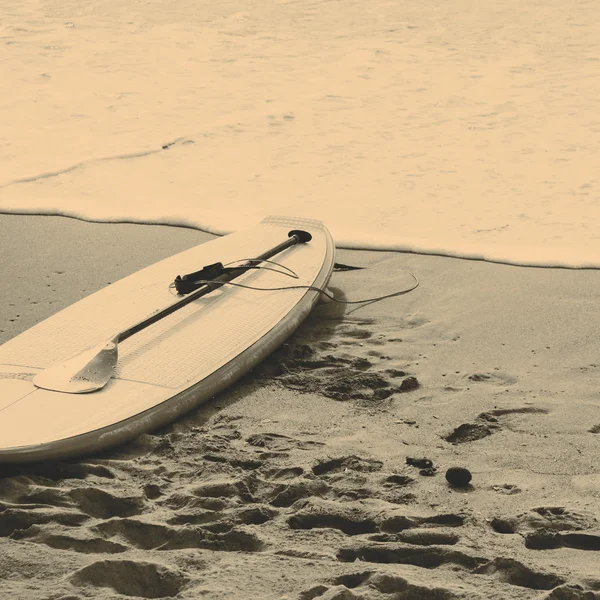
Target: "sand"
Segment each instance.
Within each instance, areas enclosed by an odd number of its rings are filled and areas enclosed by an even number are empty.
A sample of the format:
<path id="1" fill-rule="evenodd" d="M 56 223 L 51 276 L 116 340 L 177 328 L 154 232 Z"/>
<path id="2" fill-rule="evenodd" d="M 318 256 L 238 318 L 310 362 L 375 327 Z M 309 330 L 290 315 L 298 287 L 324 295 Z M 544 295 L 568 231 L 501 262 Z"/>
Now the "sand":
<path id="1" fill-rule="evenodd" d="M 268 600 L 525 599 L 600 599 L 600 471 L 598 465 L 600 436 L 598 271 L 524 268 L 417 254 L 338 251 L 338 261 L 368 268 L 334 274 L 330 285 L 336 293 L 351 298 L 381 287 L 386 272 L 403 288 L 409 270 L 422 282 L 413 293 L 361 307 L 321 303 L 288 342 L 259 368 L 212 401 L 172 425 L 105 454 L 65 462 L 2 468 L 0 487 L 0 589 L 5 597 L 29 600 L 147 597 Z M 86 223 L 66 218 L 2 216 L 2 233 L 2 342 L 73 301 L 155 260 L 211 238 L 200 232 L 178 228 Z M 447 468 L 466 467 L 473 476 L 467 487 L 453 487 L 444 479 Z"/>

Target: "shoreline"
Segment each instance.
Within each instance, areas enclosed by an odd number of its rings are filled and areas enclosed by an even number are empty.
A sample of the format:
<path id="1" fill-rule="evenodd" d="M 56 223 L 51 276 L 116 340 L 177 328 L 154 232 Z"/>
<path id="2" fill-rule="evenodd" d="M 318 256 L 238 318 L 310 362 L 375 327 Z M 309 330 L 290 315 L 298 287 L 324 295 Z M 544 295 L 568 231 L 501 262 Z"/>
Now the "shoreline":
<path id="1" fill-rule="evenodd" d="M 27 467 L 0 479 L 0 545 L 7 567 L 0 585 L 15 597 L 37 600 L 54 596 L 109 598 L 150 594 L 153 588 L 177 598 L 350 599 L 380 600 L 404 591 L 414 597 L 547 599 L 600 597 L 596 563 L 600 532 L 600 472 L 596 464 L 600 442 L 597 341 L 600 337 L 599 271 L 524 267 L 425 255 L 339 249 L 336 260 L 369 268 L 334 274 L 330 286 L 352 299 L 392 284 L 402 289 L 406 270 L 417 274 L 422 284 L 410 294 L 361 307 L 322 304 L 274 356 L 215 399 L 172 425 L 110 452 L 59 465 Z M 1 343 L 99 287 L 213 236 L 193 230 L 172 232 L 165 226 L 94 224 L 62 217 L 2 216 L 3 276 Z M 466 466 L 474 476 L 468 488 L 452 488 L 443 477 L 449 466 Z M 426 476 L 405 461 L 409 458 L 430 458 L 436 470 Z M 420 387 L 407 392 L 398 389 L 404 376 L 416 377 Z"/>
<path id="2" fill-rule="evenodd" d="M 513 260 L 505 260 L 488 258 L 478 255 L 460 255 L 452 252 L 417 250 L 401 247 L 393 248 L 379 247 L 369 244 L 362 246 L 352 244 L 339 246 L 337 250 L 424 256 L 428 256 L 494 264 L 523 268 L 540 269 L 552 269 L 582 271 L 600 271 L 600 266 L 582 266 L 558 264 L 537 264 L 537 262 L 521 262 L 517 259 Z M 151 223 L 127 219 L 115 221 L 82 217 L 73 214 L 39 213 L 28 211 L 23 212 L 0 209 L 0 218 L 13 216 L 39 218 L 43 217 L 57 219 L 71 219 L 79 222 L 102 225 L 157 227 L 161 227 L 173 229 L 181 229 L 197 233 L 210 239 L 227 235 L 227 233 L 215 233 L 197 226 L 175 223 Z"/>

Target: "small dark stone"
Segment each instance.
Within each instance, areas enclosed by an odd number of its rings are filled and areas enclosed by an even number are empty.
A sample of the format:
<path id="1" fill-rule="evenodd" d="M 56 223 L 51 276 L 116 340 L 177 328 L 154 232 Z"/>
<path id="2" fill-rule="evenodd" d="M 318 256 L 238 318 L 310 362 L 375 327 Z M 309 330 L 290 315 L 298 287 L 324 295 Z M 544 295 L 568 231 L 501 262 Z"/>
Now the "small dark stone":
<path id="1" fill-rule="evenodd" d="M 412 466 L 423 469 L 433 468 L 433 463 L 430 459 L 426 458 L 418 458 L 406 457 L 406 464 Z"/>
<path id="2" fill-rule="evenodd" d="M 449 483 L 454 486 L 459 487 L 466 487 L 470 482 L 472 478 L 472 474 L 468 469 L 461 467 L 450 467 L 446 472 L 446 478 Z"/>
<path id="3" fill-rule="evenodd" d="M 403 392 L 410 391 L 418 388 L 420 384 L 415 376 L 410 376 L 403 380 L 400 386 L 400 391 Z"/>

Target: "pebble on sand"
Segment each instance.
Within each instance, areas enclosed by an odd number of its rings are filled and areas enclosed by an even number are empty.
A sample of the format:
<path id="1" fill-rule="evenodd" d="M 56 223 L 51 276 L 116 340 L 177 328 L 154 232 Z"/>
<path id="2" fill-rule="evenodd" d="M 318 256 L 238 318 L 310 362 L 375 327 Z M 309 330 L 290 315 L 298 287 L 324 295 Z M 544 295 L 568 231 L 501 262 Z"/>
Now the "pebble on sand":
<path id="1" fill-rule="evenodd" d="M 450 467 L 446 472 L 446 480 L 452 485 L 458 487 L 466 487 L 470 482 L 472 478 L 471 472 L 467 469 L 463 467 Z"/>

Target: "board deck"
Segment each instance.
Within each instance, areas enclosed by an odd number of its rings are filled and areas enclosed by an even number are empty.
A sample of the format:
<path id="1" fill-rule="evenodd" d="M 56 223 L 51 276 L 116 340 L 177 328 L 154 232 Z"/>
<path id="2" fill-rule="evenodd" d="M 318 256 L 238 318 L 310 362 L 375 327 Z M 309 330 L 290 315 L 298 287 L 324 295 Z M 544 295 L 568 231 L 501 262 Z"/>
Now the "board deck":
<path id="1" fill-rule="evenodd" d="M 176 275 L 196 271 L 207 264 L 250 259 L 286 240 L 291 229 L 305 229 L 313 236 L 309 243 L 293 246 L 272 259 L 296 272 L 300 279 L 293 279 L 268 270 L 250 270 L 234 282 L 264 288 L 291 286 L 326 287 L 333 269 L 335 249 L 330 233 L 321 222 L 309 219 L 271 216 L 254 227 L 212 240 L 147 267 L 77 302 L 0 346 L 0 462 L 18 462 L 79 456 L 117 445 L 172 421 L 227 387 L 262 360 L 289 336 L 309 313 L 320 296 L 318 291 L 303 288 L 272 291 L 257 291 L 227 285 L 196 300 L 119 344 L 119 361 L 114 376 L 102 390 L 85 394 L 71 394 L 40 389 L 33 385 L 32 379 L 38 372 L 96 344 L 175 300 L 175 292 L 170 286 Z"/>

